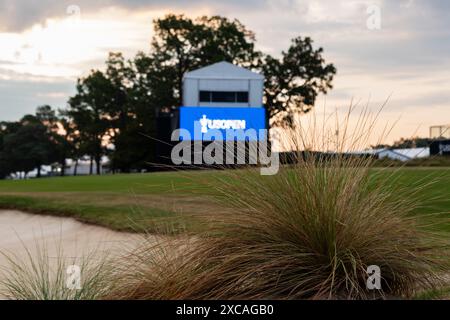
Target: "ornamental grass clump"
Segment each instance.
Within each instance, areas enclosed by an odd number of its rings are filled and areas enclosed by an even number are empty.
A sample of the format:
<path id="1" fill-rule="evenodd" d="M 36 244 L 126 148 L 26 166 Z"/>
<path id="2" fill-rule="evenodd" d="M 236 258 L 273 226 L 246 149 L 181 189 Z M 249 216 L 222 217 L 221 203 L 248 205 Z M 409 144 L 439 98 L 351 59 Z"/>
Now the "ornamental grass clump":
<path id="1" fill-rule="evenodd" d="M 135 268 L 124 277 L 116 298 L 139 299 L 346 299 L 409 298 L 418 292 L 442 286 L 450 269 L 448 234 L 440 233 L 433 226 L 440 221 L 438 215 L 420 214 L 426 200 L 420 195 L 428 186 L 419 181 L 414 185 L 404 185 L 394 169 L 372 169 L 373 158 L 356 152 L 370 137 L 375 119 L 364 110 L 355 121 L 349 121 L 353 108 L 334 130 L 317 130 L 318 126 L 314 120 L 308 126 L 300 125 L 288 134 L 288 139 L 282 143 L 289 146 L 291 164 L 281 166 L 278 173 L 272 176 L 261 176 L 259 168 L 252 167 L 214 172 L 205 183 L 213 190 L 220 206 L 233 209 L 226 215 L 211 214 L 203 218 L 209 228 L 204 234 L 192 236 L 189 241 L 180 239 L 144 249 L 129 258 Z M 373 290 L 367 287 L 369 266 L 379 266 L 381 288 Z"/>

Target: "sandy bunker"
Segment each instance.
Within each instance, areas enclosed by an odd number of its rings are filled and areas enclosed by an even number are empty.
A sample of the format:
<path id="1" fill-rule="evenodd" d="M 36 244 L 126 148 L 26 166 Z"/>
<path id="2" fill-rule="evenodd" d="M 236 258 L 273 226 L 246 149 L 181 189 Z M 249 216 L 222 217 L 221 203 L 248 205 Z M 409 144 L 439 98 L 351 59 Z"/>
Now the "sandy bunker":
<path id="1" fill-rule="evenodd" d="M 44 245 L 47 250 L 50 257 L 58 255 L 58 245 L 62 248 L 63 253 L 65 257 L 76 258 L 80 258 L 88 253 L 93 252 L 100 254 L 106 253 L 116 255 L 120 255 L 136 246 L 140 239 L 139 235 L 134 234 L 117 232 L 101 227 L 81 223 L 71 218 L 46 216 L 30 214 L 17 211 L 10 211 L 0 210 L 0 251 L 22 255 L 26 253 L 26 247 L 32 254 L 36 254 L 36 248 Z M 0 254 L 0 266 L 6 266 L 6 260 L 4 256 Z"/>

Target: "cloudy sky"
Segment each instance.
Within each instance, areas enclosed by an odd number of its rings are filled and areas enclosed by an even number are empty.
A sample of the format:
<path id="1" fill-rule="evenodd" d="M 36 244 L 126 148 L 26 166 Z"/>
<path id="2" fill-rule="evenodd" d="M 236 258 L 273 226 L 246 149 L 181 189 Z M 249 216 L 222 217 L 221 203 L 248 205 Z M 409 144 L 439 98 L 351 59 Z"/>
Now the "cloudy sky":
<path id="1" fill-rule="evenodd" d="M 387 97 L 391 97 L 381 116 L 382 123 L 399 119 L 388 140 L 415 135 L 427 136 L 429 125 L 450 124 L 450 1 L 444 0 L 248 0 L 207 1 L 203 0 L 178 1 L 170 0 L 62 0 L 0 0 L 0 120 L 16 120 L 26 113 L 33 112 L 36 106 L 47 103 L 55 107 L 64 107 L 69 96 L 73 93 L 77 77 L 83 76 L 93 68 L 101 68 L 109 51 L 120 51 L 130 58 L 138 51 L 147 51 L 152 33 L 152 20 L 167 13 L 184 13 L 191 17 L 216 14 L 238 19 L 256 33 L 259 49 L 276 56 L 289 45 L 290 39 L 299 35 L 312 37 L 316 45 L 324 48 L 326 60 L 334 63 L 338 70 L 334 90 L 317 102 L 321 109 L 324 104 L 328 112 L 345 109 L 352 99 L 364 104 L 369 101 L 375 111 Z"/>

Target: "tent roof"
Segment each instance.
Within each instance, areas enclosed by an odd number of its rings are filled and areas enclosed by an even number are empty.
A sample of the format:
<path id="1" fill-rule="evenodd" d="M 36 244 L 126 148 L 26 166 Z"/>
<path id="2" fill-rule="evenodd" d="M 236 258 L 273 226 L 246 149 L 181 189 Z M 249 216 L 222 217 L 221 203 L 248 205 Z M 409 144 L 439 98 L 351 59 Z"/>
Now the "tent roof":
<path id="1" fill-rule="evenodd" d="M 189 72 L 184 75 L 184 78 L 191 79 L 253 79 L 262 80 L 265 78 L 260 74 L 241 67 L 235 65 L 226 61 L 222 61 L 193 71 Z"/>

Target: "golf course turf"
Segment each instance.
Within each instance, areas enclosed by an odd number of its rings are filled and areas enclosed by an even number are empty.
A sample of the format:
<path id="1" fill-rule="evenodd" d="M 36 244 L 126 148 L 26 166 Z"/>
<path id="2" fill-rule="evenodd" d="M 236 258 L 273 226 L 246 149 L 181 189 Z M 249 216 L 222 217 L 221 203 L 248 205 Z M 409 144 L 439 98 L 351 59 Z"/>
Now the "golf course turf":
<path id="1" fill-rule="evenodd" d="M 60 177 L 24 180 L 0 180 L 0 209 L 15 209 L 34 213 L 73 217 L 80 221 L 99 225 L 120 231 L 167 233 L 189 230 L 194 232 L 200 228 L 198 222 L 201 216 L 212 213 L 227 212 L 217 204 L 211 196 L 212 190 L 206 186 L 205 181 L 211 181 L 217 175 L 222 175 L 221 171 L 178 171 L 142 174 L 65 177 Z M 387 174 L 392 174 L 397 183 L 408 186 L 425 185 L 422 196 L 428 200 L 417 214 L 440 213 L 450 218 L 450 168 L 403 168 L 401 169 L 386 169 Z M 440 226 L 445 230 L 450 232 L 450 224 Z M 396 170 L 393 174 L 390 170 Z"/>
<path id="2" fill-rule="evenodd" d="M 71 217 L 82 222 L 103 226 L 117 231 L 146 232 L 157 234 L 169 234 L 183 232 L 196 233 L 205 230 L 205 216 L 212 214 L 226 214 L 228 209 L 221 206 L 213 197 L 213 189 L 209 186 L 214 183 L 217 177 L 224 175 L 223 171 L 208 171 L 184 171 L 140 174 L 44 178 L 24 180 L 0 180 L 0 209 L 14 209 L 32 213 Z M 439 231 L 450 232 L 450 168 L 409 167 L 398 169 L 375 168 L 371 171 L 389 175 L 394 183 L 388 187 L 402 186 L 411 190 L 411 196 L 417 196 L 413 193 L 420 187 L 420 198 L 424 199 L 422 207 L 418 208 L 416 214 L 426 216 L 430 213 L 439 213 Z M 436 290 L 420 292 L 415 299 L 444 299 L 448 297 L 450 290 L 447 286 Z"/>

